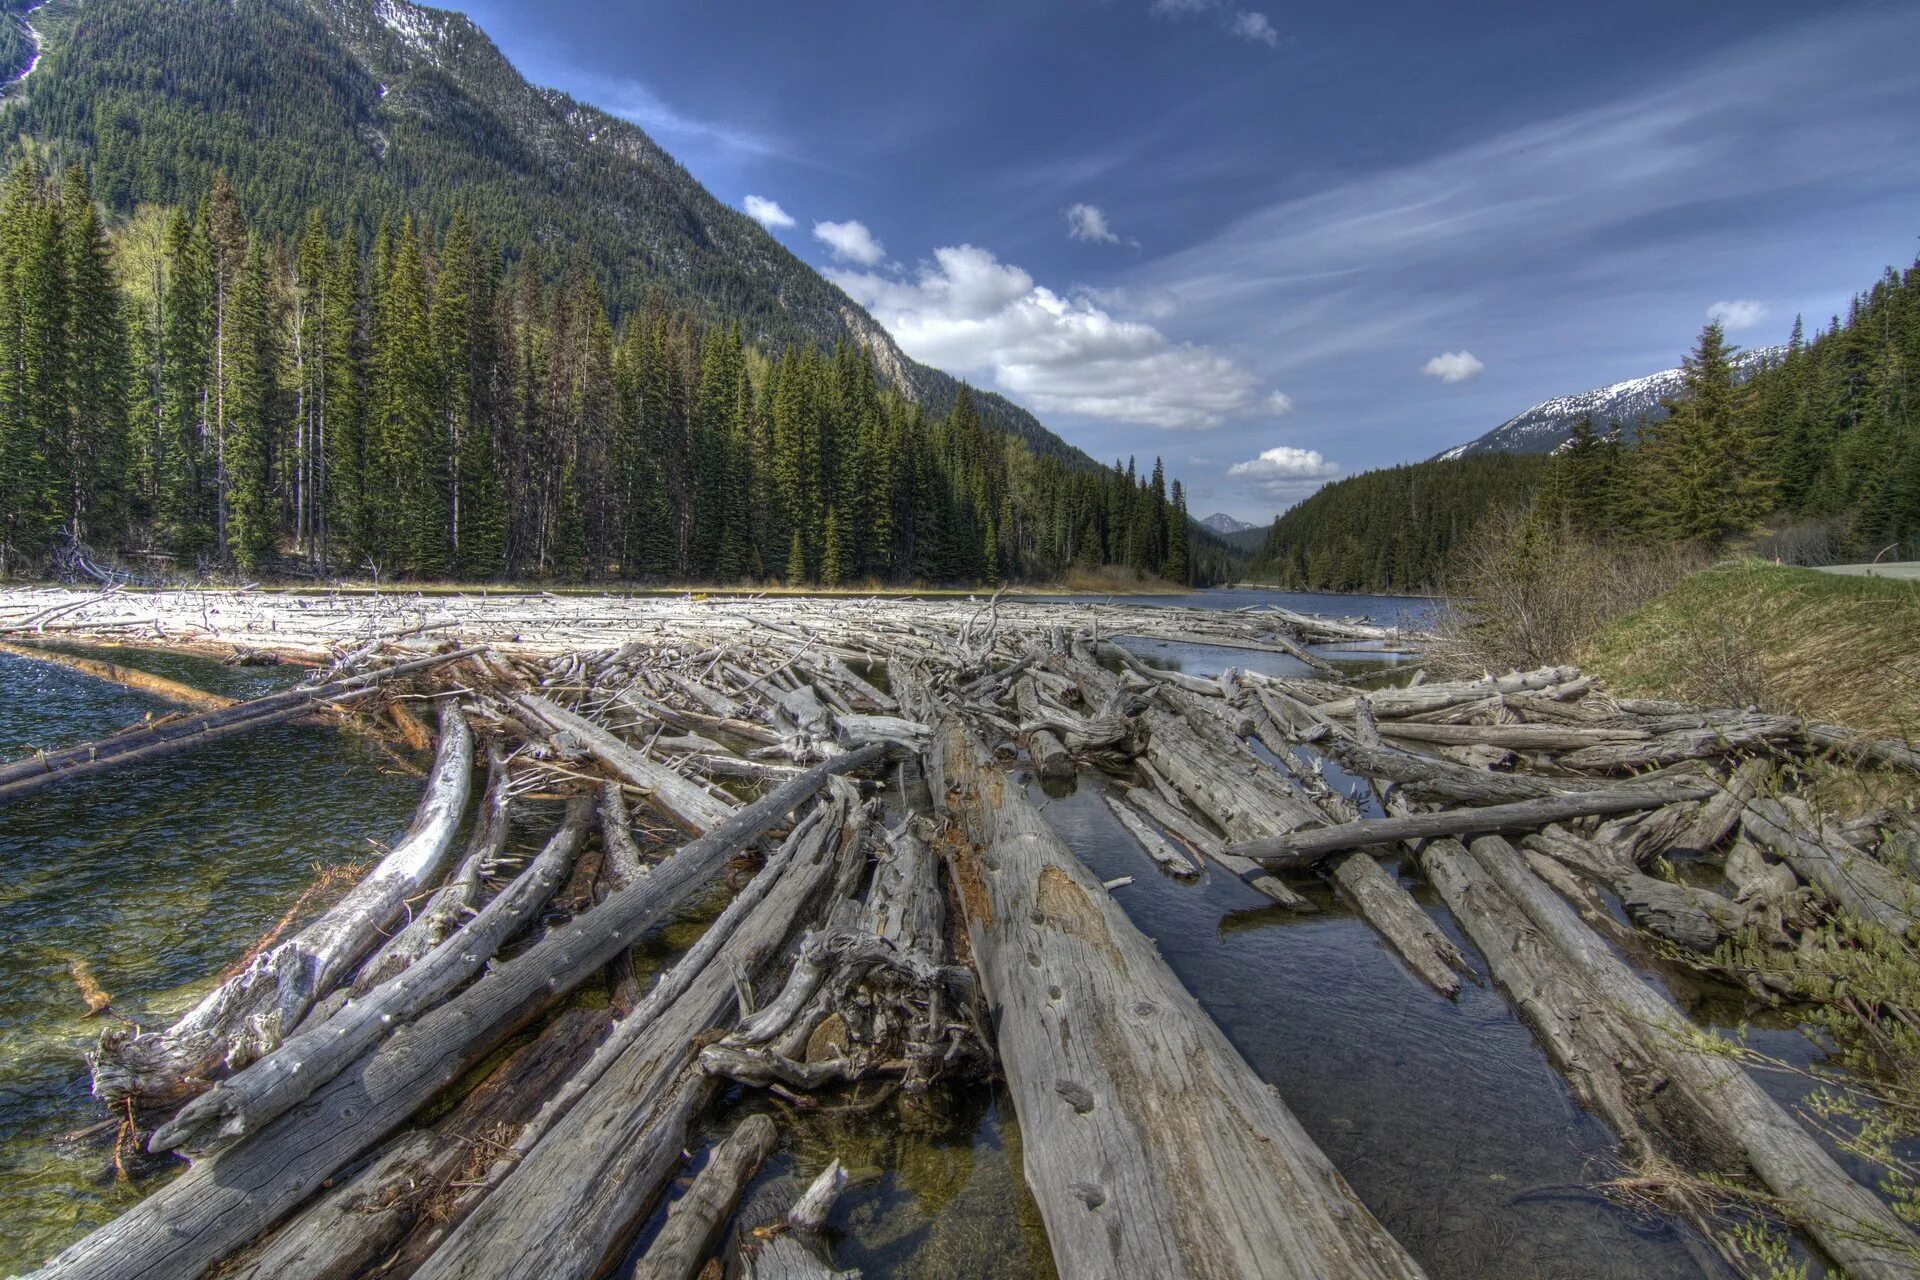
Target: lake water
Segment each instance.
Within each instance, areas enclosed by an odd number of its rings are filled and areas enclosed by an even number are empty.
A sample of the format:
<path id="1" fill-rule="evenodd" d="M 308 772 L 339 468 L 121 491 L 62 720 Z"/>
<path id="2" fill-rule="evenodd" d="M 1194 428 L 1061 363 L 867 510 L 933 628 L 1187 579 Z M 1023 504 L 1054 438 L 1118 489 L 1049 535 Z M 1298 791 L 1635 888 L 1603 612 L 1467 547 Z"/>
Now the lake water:
<path id="1" fill-rule="evenodd" d="M 1583 1112 L 1496 991 L 1471 985 L 1452 1003 L 1421 986 L 1315 876 L 1295 881 L 1323 910 L 1309 917 L 1283 912 L 1229 876 L 1183 884 L 1162 876 L 1100 803 L 1098 778 L 1061 793 L 1032 792 L 1057 830 L 1102 878 L 1135 877 L 1116 897 L 1260 1074 L 1272 1083 L 1361 1196 L 1436 1279 L 1674 1277 L 1714 1274 L 1684 1227 L 1613 1207 L 1588 1188 L 1617 1172 L 1609 1131 Z M 89 1095 L 82 1054 L 99 1030 L 80 999 L 71 966 L 84 961 L 124 1015 L 149 1024 L 172 1017 L 280 917 L 322 866 L 363 861 L 405 831 L 421 785 L 346 734 L 290 725 L 113 775 L 110 782 L 67 784 L 0 811 L 0 964 L 0 1224 L 0 1274 L 27 1267 L 116 1213 L 167 1175 L 164 1161 L 119 1179 L 103 1137 L 66 1138 L 105 1119 Z M 867 1115 L 796 1116 L 779 1107 L 784 1143 L 764 1177 L 810 1176 L 837 1155 L 854 1177 L 834 1220 L 841 1265 L 899 1277 L 1049 1277 L 1044 1231 L 1020 1181 L 1017 1124 L 1002 1092 L 983 1086 L 955 1093 L 937 1115 L 885 1108 Z M 0 656 L 0 754 L 91 739 L 161 708 L 152 700 L 71 672 Z M 1167 604 L 1235 609 L 1266 604 L 1393 624 L 1418 621 L 1427 601 L 1246 591 L 1169 598 Z M 128 661 L 224 693 L 256 695 L 292 679 L 291 672 L 228 668 L 186 656 L 143 654 Z M 1233 666 L 1297 673 L 1291 658 L 1204 647 L 1129 641 L 1150 662 L 1208 674 Z M 706 1139 L 769 1101 L 731 1097 Z M 1738 1022 L 1742 1002 L 1728 1000 L 1712 1021 Z M 1444 911 L 1433 915 L 1465 947 Z"/>

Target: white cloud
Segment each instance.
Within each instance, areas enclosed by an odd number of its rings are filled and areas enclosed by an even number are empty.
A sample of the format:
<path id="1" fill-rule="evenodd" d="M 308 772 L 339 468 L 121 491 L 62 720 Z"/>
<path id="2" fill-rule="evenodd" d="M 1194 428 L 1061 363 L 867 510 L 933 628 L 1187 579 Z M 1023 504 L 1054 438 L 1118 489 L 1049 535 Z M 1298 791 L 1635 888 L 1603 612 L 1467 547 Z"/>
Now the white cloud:
<path id="1" fill-rule="evenodd" d="M 912 357 L 959 375 L 990 377 L 996 386 L 1036 410 L 1183 429 L 1204 429 L 1261 411 L 1266 394 L 1255 377 L 1229 357 L 1207 347 L 1173 341 L 1150 324 L 1118 318 L 1084 296 L 1068 298 L 1036 283 L 1029 273 L 980 247 L 964 245 L 942 248 L 910 280 L 873 272 L 829 271 L 830 277 L 878 318 Z"/>
<path id="2" fill-rule="evenodd" d="M 794 227 L 797 222 L 776 201 L 756 195 L 747 195 L 742 206 L 746 215 L 770 231 Z"/>
<path id="3" fill-rule="evenodd" d="M 1269 499 L 1288 502 L 1297 501 L 1309 495 L 1341 472 L 1341 466 L 1325 458 L 1319 451 L 1288 446 L 1280 446 L 1266 450 L 1255 459 L 1234 464 L 1226 472 L 1230 478 L 1239 479 L 1250 489 Z"/>
<path id="4" fill-rule="evenodd" d="M 1279 42 L 1279 33 L 1265 13 L 1232 9 L 1225 0 L 1153 0 L 1150 11 L 1158 17 L 1181 19 L 1208 13 L 1217 13 L 1222 27 L 1230 34 L 1241 39 L 1275 48 Z"/>
<path id="5" fill-rule="evenodd" d="M 1096 206 L 1086 203 L 1075 203 L 1064 211 L 1069 237 L 1074 240 L 1105 244 L 1119 244 L 1122 238 L 1112 230 L 1103 211 Z"/>
<path id="6" fill-rule="evenodd" d="M 1252 10 L 1235 13 L 1229 25 L 1230 32 L 1236 36 L 1250 42 L 1263 43 L 1270 47 L 1278 47 L 1279 34 L 1265 14 Z"/>
<path id="7" fill-rule="evenodd" d="M 1485 370 L 1484 363 L 1467 350 L 1456 352 L 1443 353 L 1430 359 L 1421 369 L 1424 374 L 1435 377 L 1448 384 L 1454 384 L 1471 380 Z"/>
<path id="8" fill-rule="evenodd" d="M 1267 397 L 1265 403 L 1267 411 L 1277 416 L 1283 416 L 1293 412 L 1296 406 L 1292 398 L 1283 392 L 1273 390 Z"/>
<path id="9" fill-rule="evenodd" d="M 1766 304 L 1758 300 L 1739 299 L 1716 302 L 1707 311 L 1709 320 L 1719 322 L 1728 332 L 1754 328 L 1769 316 L 1770 311 Z"/>
<path id="10" fill-rule="evenodd" d="M 834 259 L 874 267 L 886 258 L 886 249 L 864 224 L 854 219 L 843 222 L 821 221 L 813 226 L 813 235 L 827 245 Z"/>

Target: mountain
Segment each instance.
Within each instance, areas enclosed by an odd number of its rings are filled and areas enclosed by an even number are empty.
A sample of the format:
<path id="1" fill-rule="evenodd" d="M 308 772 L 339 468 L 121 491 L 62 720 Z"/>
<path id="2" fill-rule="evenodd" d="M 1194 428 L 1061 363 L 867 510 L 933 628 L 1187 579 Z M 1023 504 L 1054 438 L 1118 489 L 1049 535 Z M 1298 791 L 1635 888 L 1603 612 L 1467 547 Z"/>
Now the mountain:
<path id="1" fill-rule="evenodd" d="M 1682 392 L 1684 373 L 1677 367 L 1576 395 L 1556 398 L 1534 406 L 1473 441 L 1442 452 L 1433 460 L 1443 461 L 1494 453 L 1554 453 L 1571 437 L 1576 424 L 1589 414 L 1598 429 L 1604 432 L 1615 422 L 1628 431 L 1638 425 L 1667 417 L 1665 403 Z M 1771 346 L 1744 351 L 1736 359 L 1736 376 L 1744 383 L 1762 369 L 1783 361 L 1787 347 Z"/>
<path id="2" fill-rule="evenodd" d="M 1204 527 L 1218 534 L 1225 536 L 1256 529 L 1256 525 L 1239 520 L 1224 513 L 1217 513 L 1198 522 Z"/>
<path id="3" fill-rule="evenodd" d="M 594 271 L 617 316 L 654 301 L 718 322 L 742 323 L 747 341 L 766 348 L 853 342 L 867 350 L 883 380 L 937 416 L 952 409 L 960 382 L 908 358 L 872 317 L 749 218 L 720 202 L 638 127 L 565 94 L 529 84 L 481 30 L 464 15 L 391 0 L 53 0 L 39 7 L 2 0 L 0 61 L 23 68 L 36 32 L 44 55 L 30 78 L 14 87 L 5 108 L 7 136 L 30 138 L 60 159 L 87 157 L 99 197 L 118 214 L 141 202 L 179 204 L 201 197 L 224 171 L 252 218 L 292 239 L 316 205 L 350 215 L 368 238 L 381 220 L 412 210 L 440 233 L 460 210 L 503 246 L 537 245 L 554 278 L 582 263 Z M 1041 452 L 1082 467 L 1094 462 L 1002 396 L 975 392 L 981 416 Z"/>

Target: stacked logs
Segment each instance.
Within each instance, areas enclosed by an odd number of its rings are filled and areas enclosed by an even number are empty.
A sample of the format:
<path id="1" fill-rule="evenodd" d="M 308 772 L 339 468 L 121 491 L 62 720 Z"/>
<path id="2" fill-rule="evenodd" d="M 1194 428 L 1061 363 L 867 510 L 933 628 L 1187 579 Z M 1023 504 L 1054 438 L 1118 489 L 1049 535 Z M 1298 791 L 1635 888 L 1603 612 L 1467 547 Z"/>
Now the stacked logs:
<path id="1" fill-rule="evenodd" d="M 1375 851 L 1399 852 L 1432 883 L 1584 1101 L 1615 1125 L 1632 1153 L 1755 1179 L 1853 1275 L 1908 1274 L 1914 1238 L 1733 1064 L 1700 1049 L 1682 1013 L 1611 953 L 1579 910 L 1613 894 L 1647 931 L 1695 949 L 1756 927 L 1790 938 L 1826 904 L 1897 932 L 1912 926 L 1916 892 L 1890 860 L 1893 820 L 1836 827 L 1789 790 L 1797 763 L 1814 754 L 1908 766 L 1908 748 L 1789 718 L 1616 699 L 1571 668 L 1365 691 L 1326 677 L 1195 676 L 1152 669 L 1115 638 L 1142 636 L 1288 654 L 1312 643 L 1397 645 L 1397 632 L 1286 615 L 1027 603 L 560 598 L 269 597 L 241 593 L 200 604 L 202 643 L 292 649 L 333 664 L 324 680 L 439 648 L 437 753 L 414 828 L 360 886 L 286 942 L 252 958 L 175 1027 L 103 1038 L 95 1088 L 140 1117 L 153 1147 L 193 1157 L 189 1171 L 49 1264 L 44 1276 L 247 1275 L 600 1276 L 625 1257 L 722 1088 L 766 1089 L 797 1105 L 873 1079 L 923 1102 L 936 1082 L 1004 1074 L 1021 1121 L 1029 1178 L 1063 1275 L 1408 1277 L 1421 1273 L 1026 799 L 1008 764 L 1094 787 L 1144 852 L 1176 879 L 1223 871 L 1291 910 L 1313 910 L 1300 879 L 1324 873 L 1424 982 L 1452 996 L 1471 966 Z M 745 1274 L 835 1275 L 823 1221 L 845 1179 L 833 1169 L 811 1188 L 747 1192 L 778 1136 L 762 1117 L 725 1139 L 636 1265 L 640 1276 L 690 1276 L 720 1247 Z M 636 981 L 632 950 L 731 872 L 751 874 L 725 910 L 648 991 Z M 566 801 L 537 855 L 511 853 L 505 833 L 539 796 Z M 1652 872 L 1680 852 L 1724 863 L 1731 893 L 1683 887 Z M 65 610 L 116 631 L 117 595 Z M 187 604 L 160 594 L 138 604 L 179 631 Z"/>

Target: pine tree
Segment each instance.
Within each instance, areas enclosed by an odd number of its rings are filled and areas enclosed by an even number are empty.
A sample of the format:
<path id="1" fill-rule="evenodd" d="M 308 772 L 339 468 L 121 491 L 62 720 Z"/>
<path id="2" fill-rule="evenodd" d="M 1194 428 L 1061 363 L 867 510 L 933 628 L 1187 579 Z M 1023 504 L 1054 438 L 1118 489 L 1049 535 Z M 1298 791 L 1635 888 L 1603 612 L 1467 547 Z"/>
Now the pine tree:
<path id="1" fill-rule="evenodd" d="M 161 354 L 162 420 L 165 448 L 162 460 L 158 512 L 162 536 L 177 554 L 187 558 L 203 555 L 214 547 L 214 486 L 212 404 L 214 268 L 210 234 L 205 217 L 193 222 L 177 213 L 168 231 L 167 252 L 171 284 L 162 305 Z"/>
<path id="2" fill-rule="evenodd" d="M 846 578 L 846 562 L 842 528 L 837 509 L 830 508 L 825 517 L 820 576 L 823 585 L 832 589 L 841 586 Z"/>
<path id="3" fill-rule="evenodd" d="M 264 247 L 256 240 L 250 247 L 234 280 L 226 315 L 222 399 L 226 407 L 227 545 L 234 562 L 243 572 L 254 572 L 272 555 L 275 537 L 275 508 L 270 485 L 275 361 L 268 297 L 268 269 Z"/>
<path id="4" fill-rule="evenodd" d="M 1191 584 L 1193 575 L 1188 514 L 1183 483 L 1176 479 L 1172 484 L 1172 504 L 1168 550 L 1163 576 L 1170 582 L 1183 586 Z"/>
<path id="5" fill-rule="evenodd" d="M 118 544 L 131 504 L 128 407 L 130 400 L 129 340 L 119 289 L 112 270 L 109 249 L 85 170 L 75 168 L 65 177 L 60 218 L 64 240 L 67 323 L 68 428 L 64 455 L 68 470 L 64 519 L 75 538 Z"/>
<path id="6" fill-rule="evenodd" d="M 798 586 L 807 582 L 807 566 L 804 543 L 800 532 L 797 528 L 792 532 L 785 573 L 785 581 L 788 586 Z"/>

